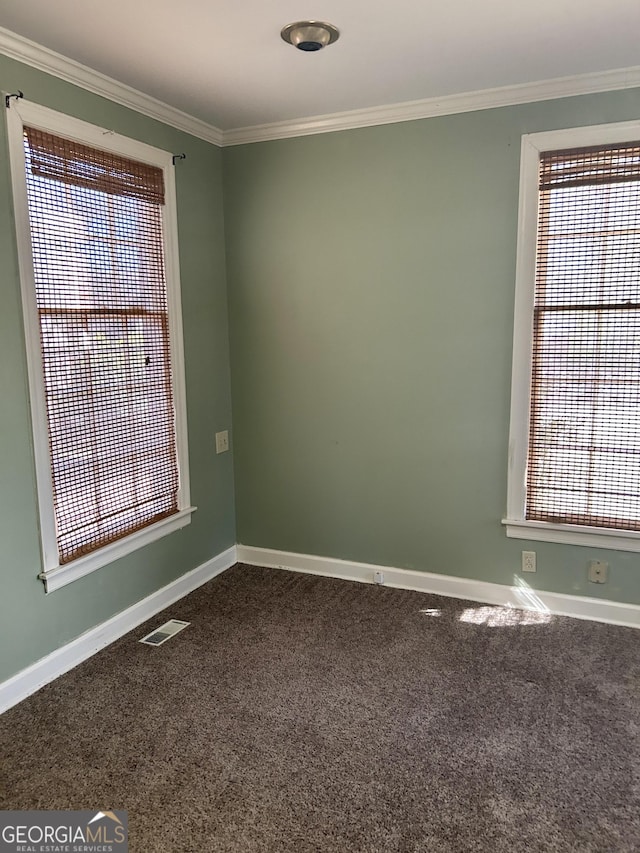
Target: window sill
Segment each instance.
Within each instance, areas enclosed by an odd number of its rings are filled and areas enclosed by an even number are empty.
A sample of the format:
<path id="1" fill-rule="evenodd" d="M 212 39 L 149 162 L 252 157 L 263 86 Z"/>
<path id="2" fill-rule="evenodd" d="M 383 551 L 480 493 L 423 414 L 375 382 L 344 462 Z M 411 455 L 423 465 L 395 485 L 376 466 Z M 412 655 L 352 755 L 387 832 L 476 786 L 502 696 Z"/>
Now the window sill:
<path id="1" fill-rule="evenodd" d="M 640 552 L 640 532 L 599 528 L 582 526 L 557 524 L 524 520 L 503 519 L 502 523 L 506 528 L 506 537 L 602 548 L 634 552 Z"/>
<path id="2" fill-rule="evenodd" d="M 37 575 L 45 583 L 45 592 L 50 593 L 126 555 L 148 544 L 190 524 L 192 514 L 197 508 L 188 507 L 171 516 L 100 549 L 89 555 L 77 559 L 68 564 L 56 566 Z"/>

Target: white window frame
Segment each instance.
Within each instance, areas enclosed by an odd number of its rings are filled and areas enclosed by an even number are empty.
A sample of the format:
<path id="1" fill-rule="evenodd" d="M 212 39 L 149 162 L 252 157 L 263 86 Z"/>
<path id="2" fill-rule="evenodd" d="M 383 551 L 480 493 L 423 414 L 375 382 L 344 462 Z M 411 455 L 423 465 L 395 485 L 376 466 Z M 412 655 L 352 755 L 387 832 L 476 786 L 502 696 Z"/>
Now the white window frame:
<path id="1" fill-rule="evenodd" d="M 186 406 L 175 183 L 172 154 L 28 101 L 11 101 L 7 113 L 7 122 L 22 299 L 31 410 L 42 558 L 42 569 L 38 576 L 49 593 L 189 524 L 193 510 L 190 499 Z M 171 516 L 63 565 L 59 561 L 53 500 L 47 418 L 28 206 L 23 131 L 25 125 L 162 168 L 165 182 L 165 204 L 162 208 L 162 223 L 169 322 L 170 354 L 179 477 L 177 500 L 178 511 Z"/>
<path id="2" fill-rule="evenodd" d="M 529 441 L 529 417 L 530 413 L 534 307 L 539 195 L 539 162 L 541 152 L 588 146 L 630 142 L 640 140 L 640 121 L 635 121 L 530 134 L 522 136 L 514 327 L 508 471 L 507 517 L 503 519 L 507 537 L 640 552 L 640 532 L 529 520 L 525 518 L 527 460 Z"/>

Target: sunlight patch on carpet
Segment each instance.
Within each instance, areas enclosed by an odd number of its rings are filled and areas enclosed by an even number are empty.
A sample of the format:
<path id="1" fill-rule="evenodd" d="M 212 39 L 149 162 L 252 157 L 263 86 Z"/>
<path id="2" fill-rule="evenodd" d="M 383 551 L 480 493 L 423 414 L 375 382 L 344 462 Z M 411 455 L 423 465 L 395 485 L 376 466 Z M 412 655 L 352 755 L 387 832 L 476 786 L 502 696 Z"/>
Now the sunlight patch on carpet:
<path id="1" fill-rule="evenodd" d="M 511 607 L 489 606 L 481 606 L 465 609 L 459 618 L 461 622 L 492 627 L 503 627 L 525 625 L 537 625 L 549 623 L 553 617 L 549 612 L 543 612 L 536 610 L 522 610 Z"/>

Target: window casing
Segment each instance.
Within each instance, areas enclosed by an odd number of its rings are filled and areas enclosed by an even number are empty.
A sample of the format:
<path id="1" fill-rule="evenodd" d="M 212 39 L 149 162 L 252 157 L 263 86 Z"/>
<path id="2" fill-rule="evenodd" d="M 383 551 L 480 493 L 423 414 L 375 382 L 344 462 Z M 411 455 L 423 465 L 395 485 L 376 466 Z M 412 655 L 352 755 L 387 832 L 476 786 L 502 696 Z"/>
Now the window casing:
<path id="1" fill-rule="evenodd" d="M 640 121 L 523 136 L 522 148 L 509 459 L 507 536 L 635 551 L 640 548 L 640 288 Z"/>
<path id="2" fill-rule="evenodd" d="M 7 111 L 28 365 L 43 559 L 41 577 L 51 591 L 189 523 L 190 512 L 186 418 L 174 176 L 171 154 L 21 100 Z"/>

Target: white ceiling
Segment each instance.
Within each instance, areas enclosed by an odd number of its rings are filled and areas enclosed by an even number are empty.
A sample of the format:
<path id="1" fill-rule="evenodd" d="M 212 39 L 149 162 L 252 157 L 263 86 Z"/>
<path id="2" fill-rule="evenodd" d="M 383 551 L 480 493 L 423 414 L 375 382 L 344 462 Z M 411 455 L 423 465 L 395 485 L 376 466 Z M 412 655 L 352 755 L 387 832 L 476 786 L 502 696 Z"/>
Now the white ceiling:
<path id="1" fill-rule="evenodd" d="M 360 109 L 640 65 L 640 0 L 538 0 L 534 3 L 500 0 L 427 3 L 422 0 L 368 0 L 281 0 L 277 3 L 260 0 L 99 0 L 1 0 L 0 25 L 223 130 Z M 283 25 L 305 18 L 330 21 L 342 31 L 338 42 L 317 53 L 303 53 L 284 43 L 279 34 Z"/>

